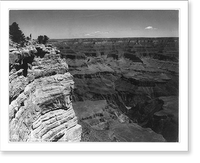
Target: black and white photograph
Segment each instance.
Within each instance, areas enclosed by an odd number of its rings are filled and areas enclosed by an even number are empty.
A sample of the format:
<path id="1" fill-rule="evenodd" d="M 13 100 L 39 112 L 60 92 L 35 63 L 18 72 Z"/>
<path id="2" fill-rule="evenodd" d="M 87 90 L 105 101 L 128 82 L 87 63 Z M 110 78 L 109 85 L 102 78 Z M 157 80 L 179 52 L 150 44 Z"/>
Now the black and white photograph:
<path id="1" fill-rule="evenodd" d="M 179 142 L 179 39 L 179 10 L 174 10 L 9 10 L 9 141 L 14 142 Z"/>

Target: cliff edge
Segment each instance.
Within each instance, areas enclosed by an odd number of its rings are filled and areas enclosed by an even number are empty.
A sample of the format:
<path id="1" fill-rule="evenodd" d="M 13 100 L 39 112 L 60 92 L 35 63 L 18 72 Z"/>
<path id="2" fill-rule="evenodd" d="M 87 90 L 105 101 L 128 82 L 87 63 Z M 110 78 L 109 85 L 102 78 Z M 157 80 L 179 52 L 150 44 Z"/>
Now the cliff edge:
<path id="1" fill-rule="evenodd" d="M 54 47 L 41 44 L 33 44 L 23 48 L 17 48 L 11 45 L 9 54 L 10 58 L 9 63 L 10 63 L 9 82 L 9 97 L 10 101 L 9 108 L 9 120 L 10 142 L 17 142 L 21 141 L 23 142 L 30 141 L 28 142 L 43 141 L 52 142 L 57 141 L 76 142 L 81 140 L 82 127 L 77 123 L 78 121 L 72 106 L 71 94 L 74 86 L 73 76 L 68 71 L 68 66 L 64 60 L 60 58 L 59 50 Z"/>

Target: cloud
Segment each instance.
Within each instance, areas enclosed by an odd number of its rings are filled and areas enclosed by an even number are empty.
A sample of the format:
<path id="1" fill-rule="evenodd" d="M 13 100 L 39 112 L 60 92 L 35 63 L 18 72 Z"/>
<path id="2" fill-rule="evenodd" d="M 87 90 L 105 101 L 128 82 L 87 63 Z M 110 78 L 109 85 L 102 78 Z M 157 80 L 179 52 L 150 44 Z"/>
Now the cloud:
<path id="1" fill-rule="evenodd" d="M 151 26 L 148 26 L 144 29 L 147 30 L 155 30 L 158 29 Z"/>
<path id="2" fill-rule="evenodd" d="M 99 37 L 103 36 L 106 37 L 105 34 L 106 34 L 110 33 L 107 31 L 103 32 L 105 31 L 94 31 L 94 32 L 83 34 L 86 36 Z"/>
<path id="3" fill-rule="evenodd" d="M 92 34 L 85 34 L 85 36 L 90 36 Z"/>

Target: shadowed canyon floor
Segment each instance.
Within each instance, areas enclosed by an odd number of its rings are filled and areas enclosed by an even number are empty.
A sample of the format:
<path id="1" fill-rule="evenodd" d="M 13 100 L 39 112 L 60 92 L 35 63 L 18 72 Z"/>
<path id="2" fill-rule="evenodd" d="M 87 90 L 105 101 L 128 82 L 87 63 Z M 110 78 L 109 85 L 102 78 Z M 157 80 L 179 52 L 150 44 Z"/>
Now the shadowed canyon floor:
<path id="1" fill-rule="evenodd" d="M 10 141 L 61 141 L 74 142 L 74 141 L 91 142 L 178 142 L 178 123 L 179 119 L 178 114 L 179 70 L 178 69 L 179 64 L 178 38 L 116 38 L 114 39 L 86 39 L 50 40 L 51 45 L 44 45 L 40 44 L 30 45 L 23 49 L 15 48 L 10 45 L 10 57 L 9 64 L 10 68 L 9 79 L 9 96 L 10 102 L 9 111 L 10 133 Z"/>

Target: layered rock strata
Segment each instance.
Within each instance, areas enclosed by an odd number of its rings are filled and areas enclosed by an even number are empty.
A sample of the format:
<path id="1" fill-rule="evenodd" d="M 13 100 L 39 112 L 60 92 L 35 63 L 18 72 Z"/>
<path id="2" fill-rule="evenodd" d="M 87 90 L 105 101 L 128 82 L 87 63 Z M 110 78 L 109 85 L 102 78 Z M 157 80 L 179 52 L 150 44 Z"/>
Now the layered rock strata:
<path id="1" fill-rule="evenodd" d="M 58 40 L 53 43 L 61 52 L 61 57 L 66 58 L 66 61 L 69 66 L 69 71 L 74 76 L 75 86 L 73 97 L 74 104 L 77 102 L 106 100 L 108 104 L 112 106 L 116 111 L 120 111 L 129 118 L 132 122 L 137 124 L 143 128 L 150 128 L 158 134 L 162 134 L 165 139 L 169 142 L 175 142 L 179 141 L 178 136 L 179 127 L 178 118 L 179 110 L 178 106 L 179 84 L 179 38 L 96 38 L 90 39 L 85 38 L 81 39 Z"/>
<path id="2" fill-rule="evenodd" d="M 87 100 L 85 101 L 79 102 L 75 102 L 73 103 L 73 107 L 75 111 L 83 130 L 82 135 L 81 141 L 88 142 L 164 142 L 166 141 L 161 134 L 157 134 L 154 132 L 149 128 L 143 128 L 137 124 L 132 122 L 131 121 L 127 116 L 118 110 L 113 107 L 113 106 L 108 104 L 106 100 L 93 101 Z"/>
<path id="3" fill-rule="evenodd" d="M 9 113 L 9 119 L 10 141 L 17 141 L 27 142 L 25 141 L 33 142 L 37 141 L 41 142 L 45 141 L 50 142 L 58 141 L 71 142 L 75 142 L 80 141 L 81 137 L 82 128 L 77 122 L 77 118 L 73 109 L 72 105 L 71 94 L 74 87 L 74 83 L 72 75 L 68 72 L 68 65 L 61 59 L 59 55 L 54 48 L 50 48 L 45 51 L 42 50 L 46 48 L 43 45 L 41 48 L 37 46 L 37 51 L 35 56 L 31 65 L 31 70 L 29 67 L 27 70 L 27 74 L 25 77 L 23 73 L 23 69 L 13 69 L 10 71 L 9 82 L 9 94 L 10 98 Z M 40 49 L 39 53 L 44 54 L 45 52 L 45 55 L 41 57 L 38 53 L 38 49 Z"/>

